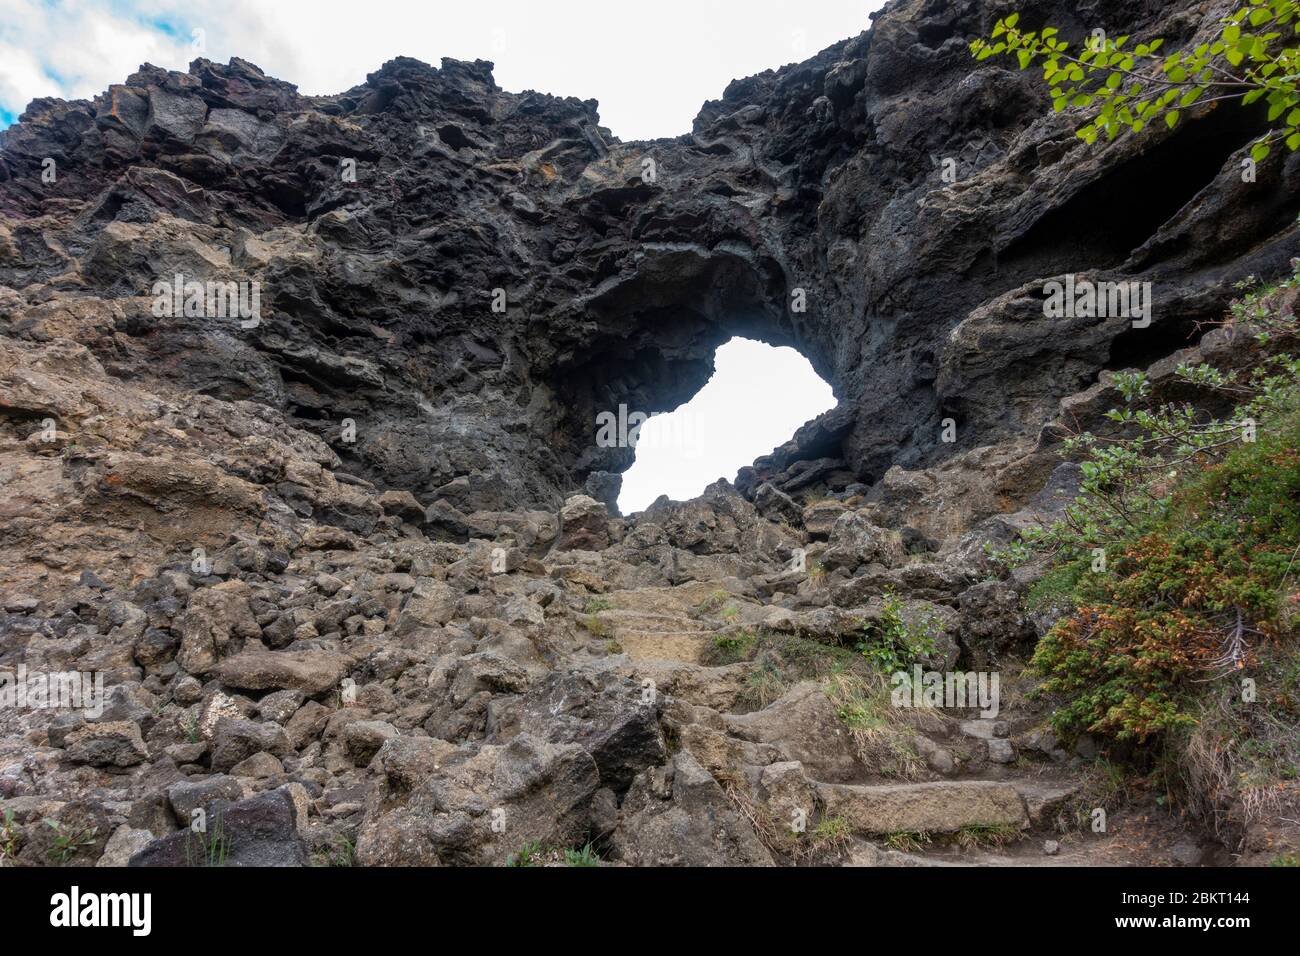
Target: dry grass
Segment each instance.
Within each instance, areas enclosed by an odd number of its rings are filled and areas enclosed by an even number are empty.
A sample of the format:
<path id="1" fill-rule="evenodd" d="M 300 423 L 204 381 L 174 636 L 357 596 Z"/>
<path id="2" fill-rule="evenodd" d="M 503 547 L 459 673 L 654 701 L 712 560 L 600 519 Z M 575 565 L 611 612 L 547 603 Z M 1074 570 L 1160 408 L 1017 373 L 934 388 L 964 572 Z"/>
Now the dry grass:
<path id="1" fill-rule="evenodd" d="M 913 713 L 911 708 L 894 707 L 891 702 L 889 685 L 883 674 L 871 673 L 834 673 L 825 679 L 825 688 L 841 720 L 847 728 L 860 760 L 868 771 L 882 776 L 908 780 L 920 779 L 926 772 L 926 763 L 912 743 L 917 734 L 916 721 L 920 715 Z"/>

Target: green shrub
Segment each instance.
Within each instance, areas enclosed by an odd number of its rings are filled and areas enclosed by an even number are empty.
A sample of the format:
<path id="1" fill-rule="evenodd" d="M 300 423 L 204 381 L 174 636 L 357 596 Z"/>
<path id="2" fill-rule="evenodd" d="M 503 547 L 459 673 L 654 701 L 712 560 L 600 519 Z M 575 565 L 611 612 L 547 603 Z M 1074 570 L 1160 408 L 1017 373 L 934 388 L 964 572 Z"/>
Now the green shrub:
<path id="1" fill-rule="evenodd" d="M 1176 380 L 1206 401 L 1153 404 L 1150 384 L 1140 372 L 1115 376 L 1126 405 L 1109 413 L 1118 436 L 1073 435 L 1065 444 L 1066 454 L 1082 458 L 1081 495 L 1052 527 L 1026 532 L 1026 545 L 1051 556 L 1052 568 L 1030 594 L 1030 601 L 1052 600 L 1073 608 L 1038 645 L 1033 664 L 1046 678 L 1041 691 L 1059 695 L 1065 701 L 1052 717 L 1055 729 L 1067 737 L 1084 731 L 1137 740 L 1196 725 L 1195 703 L 1208 681 L 1251 672 L 1262 644 L 1294 641 L 1300 608 L 1294 582 L 1300 569 L 1300 362 L 1287 354 L 1266 354 L 1271 346 L 1295 339 L 1296 317 L 1277 313 L 1280 296 L 1273 292 L 1245 298 L 1234 311 L 1234 321 L 1249 321 L 1260 357 L 1249 372 L 1224 371 L 1205 365 L 1179 367 Z M 1227 399 L 1232 411 L 1221 418 L 1209 413 Z M 1300 278 L 1292 278 L 1282 288 L 1295 288 Z"/>
<path id="2" fill-rule="evenodd" d="M 879 618 L 864 624 L 865 638 L 856 645 L 857 651 L 870 661 L 885 675 L 910 668 L 917 659 L 934 653 L 936 622 L 928 618 L 909 624 L 904 617 L 904 605 L 891 591 L 884 595 L 884 607 Z"/>

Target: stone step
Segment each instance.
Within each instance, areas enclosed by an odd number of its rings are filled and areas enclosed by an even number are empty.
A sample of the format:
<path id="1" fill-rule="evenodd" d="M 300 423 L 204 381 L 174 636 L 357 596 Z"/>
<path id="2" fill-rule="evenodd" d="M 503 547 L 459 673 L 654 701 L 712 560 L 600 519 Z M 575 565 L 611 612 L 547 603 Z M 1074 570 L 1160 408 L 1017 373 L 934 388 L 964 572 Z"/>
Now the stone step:
<path id="1" fill-rule="evenodd" d="M 1005 738 L 1009 736 L 1009 724 L 1005 720 L 981 718 L 980 719 L 966 720 L 960 722 L 960 729 L 965 735 L 973 738 L 987 740 Z"/>
<path id="2" fill-rule="evenodd" d="M 1013 784 L 996 781 L 942 781 L 930 783 L 873 785 L 817 784 L 827 816 L 844 818 L 856 833 L 885 834 L 901 832 L 954 833 L 965 827 L 980 825 L 1002 825 L 1025 829 L 1030 823 L 1024 802 Z"/>
<path id="3" fill-rule="evenodd" d="M 1032 825 L 1036 827 L 1050 824 L 1057 813 L 1078 796 L 1083 788 L 1080 780 L 1062 780 L 1020 779 L 1012 782 L 1025 804 Z"/>
<path id="4" fill-rule="evenodd" d="M 614 608 L 597 612 L 595 616 L 602 625 L 613 630 L 617 633 L 625 630 L 648 632 L 679 632 L 702 633 L 709 630 L 706 624 L 683 616 Z"/>
<path id="5" fill-rule="evenodd" d="M 730 593 L 716 582 L 691 582 L 674 587 L 650 587 L 610 592 L 603 596 L 615 609 L 673 616 L 691 617 L 701 603 L 720 593 Z"/>
<path id="6" fill-rule="evenodd" d="M 651 631 L 630 630 L 617 633 L 614 638 L 628 657 L 635 661 L 670 661 L 699 664 L 710 637 L 697 632 Z"/>

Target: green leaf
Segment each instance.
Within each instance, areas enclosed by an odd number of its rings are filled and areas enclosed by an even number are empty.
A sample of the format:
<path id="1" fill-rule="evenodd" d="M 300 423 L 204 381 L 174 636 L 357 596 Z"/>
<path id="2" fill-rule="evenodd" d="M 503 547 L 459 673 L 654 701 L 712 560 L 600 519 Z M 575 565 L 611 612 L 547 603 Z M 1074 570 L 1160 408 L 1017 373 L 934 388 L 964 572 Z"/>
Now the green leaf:
<path id="1" fill-rule="evenodd" d="M 1174 110 L 1166 113 L 1165 120 L 1168 127 L 1172 129 L 1177 125 L 1180 115 L 1179 111 Z"/>
<path id="2" fill-rule="evenodd" d="M 1019 12 L 1013 13 L 1006 17 L 1004 21 L 1006 26 L 1009 28 L 1015 27 L 1019 20 Z"/>
<path id="3" fill-rule="evenodd" d="M 1264 160 L 1270 153 L 1271 149 L 1267 143 L 1260 142 L 1253 147 L 1251 153 L 1252 158 L 1257 162 Z"/>

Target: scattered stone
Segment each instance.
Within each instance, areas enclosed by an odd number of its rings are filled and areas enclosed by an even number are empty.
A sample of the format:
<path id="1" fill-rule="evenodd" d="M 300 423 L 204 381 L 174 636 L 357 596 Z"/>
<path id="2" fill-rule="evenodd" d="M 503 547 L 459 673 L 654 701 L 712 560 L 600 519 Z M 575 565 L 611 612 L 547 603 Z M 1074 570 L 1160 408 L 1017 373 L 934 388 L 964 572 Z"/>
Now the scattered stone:
<path id="1" fill-rule="evenodd" d="M 343 730 L 344 747 L 350 759 L 358 766 L 364 766 L 369 763 L 385 742 L 399 735 L 399 731 L 390 723 L 383 721 L 360 720 L 349 723 Z"/>
<path id="2" fill-rule="evenodd" d="M 309 695 L 315 695 L 338 687 L 350 666 L 348 658 L 339 653 L 326 650 L 285 651 L 246 650 L 236 656 L 226 660 L 217 668 L 216 676 L 227 687 L 249 690 L 297 690 Z"/>
<path id="3" fill-rule="evenodd" d="M 106 721 L 86 725 L 68 734 L 64 744 L 68 761 L 99 767 L 114 767 L 123 768 L 137 765 L 143 762 L 149 755 L 138 724 L 128 721 Z"/>
<path id="4" fill-rule="evenodd" d="M 105 846 L 103 854 L 96 863 L 95 867 L 125 867 L 133 855 L 141 850 L 155 838 L 149 830 L 133 828 L 125 823 L 115 830 Z"/>
<path id="5" fill-rule="evenodd" d="M 260 867 L 306 866 L 307 850 L 297 825 L 297 809 L 293 800 L 282 788 L 247 799 L 227 804 L 215 803 L 209 806 L 206 831 L 202 833 L 189 829 L 152 841 L 130 858 L 129 865 L 135 867 Z"/>

